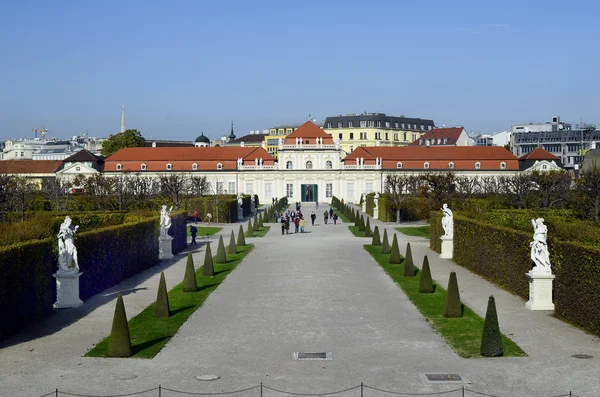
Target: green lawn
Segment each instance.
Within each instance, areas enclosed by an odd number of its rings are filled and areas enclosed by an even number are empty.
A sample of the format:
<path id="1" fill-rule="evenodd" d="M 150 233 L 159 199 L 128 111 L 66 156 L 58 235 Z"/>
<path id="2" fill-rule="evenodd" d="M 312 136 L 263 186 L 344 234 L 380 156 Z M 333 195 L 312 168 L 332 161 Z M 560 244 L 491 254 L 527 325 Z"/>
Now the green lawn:
<path id="1" fill-rule="evenodd" d="M 430 236 L 430 226 L 422 226 L 418 227 L 402 227 L 396 228 L 396 230 L 406 235 L 411 236 L 424 237 L 429 238 Z"/>
<path id="2" fill-rule="evenodd" d="M 270 226 L 264 226 L 260 228 L 259 229 L 258 231 L 254 230 L 253 232 L 253 236 L 251 237 L 262 237 L 265 235 L 266 235 L 270 228 Z M 249 237 L 247 231 L 246 229 L 246 237 Z M 246 228 L 247 230 L 247 227 Z"/>
<path id="3" fill-rule="evenodd" d="M 181 283 L 168 292 L 171 312 L 171 316 L 167 318 L 154 318 L 155 302 L 129 321 L 129 327 L 133 350 L 133 358 L 153 358 L 166 344 L 188 318 L 205 300 L 252 249 L 252 244 L 242 247 L 238 247 L 239 253 L 235 255 L 227 255 L 228 262 L 224 264 L 218 264 L 214 261 L 214 277 L 202 276 L 202 266 L 196 272 L 196 277 L 199 288 L 198 292 L 183 292 Z M 108 346 L 108 336 L 85 355 L 89 357 L 105 357 Z M 174 284 L 174 280 L 167 280 L 167 286 Z M 180 278 L 176 281 L 183 280 L 183 271 Z M 215 246 L 212 251 L 215 252 L 217 247 Z"/>
<path id="4" fill-rule="evenodd" d="M 412 302 L 432 325 L 435 330 L 441 335 L 457 354 L 464 358 L 475 358 L 480 357 L 480 347 L 484 320 L 476 314 L 470 308 L 464 306 L 463 318 L 445 318 L 443 314 L 445 299 L 445 290 L 437 285 L 434 294 L 422 294 L 418 292 L 420 275 L 418 274 L 414 277 L 403 277 L 403 265 L 389 265 L 389 255 L 381 254 L 381 246 L 364 245 L 365 248 L 390 276 L 402 289 Z M 502 334 L 504 351 L 504 356 L 522 357 L 526 355 L 517 344 Z"/>
<path id="5" fill-rule="evenodd" d="M 221 230 L 223 229 L 220 227 L 197 227 L 197 237 L 209 236 L 215 234 Z M 187 237 L 191 236 L 191 232 L 188 224 L 187 231 Z"/>
<path id="6" fill-rule="evenodd" d="M 356 237 L 366 237 L 365 235 L 365 231 L 360 231 L 358 226 L 348 226 L 348 227 L 352 234 Z M 373 237 L 368 237 L 371 238 Z M 373 230 L 372 231 L 373 233 Z"/>

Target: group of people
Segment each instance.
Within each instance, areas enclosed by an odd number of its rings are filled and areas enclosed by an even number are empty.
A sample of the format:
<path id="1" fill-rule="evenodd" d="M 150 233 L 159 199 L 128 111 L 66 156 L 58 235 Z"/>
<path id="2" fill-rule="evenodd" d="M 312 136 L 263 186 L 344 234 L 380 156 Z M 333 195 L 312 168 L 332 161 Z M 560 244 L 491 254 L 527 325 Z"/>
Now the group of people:
<path id="1" fill-rule="evenodd" d="M 205 221 L 210 224 L 212 220 L 212 214 L 209 212 L 208 212 L 205 217 Z M 199 214 L 197 210 L 193 213 L 194 224 L 195 223 L 197 223 L 199 218 Z"/>
<path id="2" fill-rule="evenodd" d="M 282 211 L 281 213 L 275 212 L 275 219 L 276 223 L 281 223 L 281 228 L 282 234 L 289 234 L 290 223 L 294 224 L 295 233 L 305 233 L 305 228 L 306 222 L 302 213 L 299 206 L 297 206 L 297 211 L 289 210 L 284 214 Z M 313 224 L 314 226 L 314 219 Z"/>
<path id="3" fill-rule="evenodd" d="M 333 220 L 334 224 L 337 224 L 338 216 L 338 214 L 334 212 L 333 208 L 330 208 L 329 211 L 325 210 L 323 216 L 324 214 L 324 223 L 327 224 L 329 219 L 331 218 Z"/>

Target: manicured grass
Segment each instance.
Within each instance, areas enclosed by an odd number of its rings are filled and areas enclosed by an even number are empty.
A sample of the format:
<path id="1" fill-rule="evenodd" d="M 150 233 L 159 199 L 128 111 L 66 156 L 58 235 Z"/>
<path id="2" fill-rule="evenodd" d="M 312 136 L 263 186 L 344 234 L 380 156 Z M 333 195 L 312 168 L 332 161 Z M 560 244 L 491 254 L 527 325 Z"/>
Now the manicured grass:
<path id="1" fill-rule="evenodd" d="M 252 245 L 237 247 L 240 252 L 235 255 L 227 255 L 228 262 L 223 264 L 214 263 L 214 277 L 202 276 L 202 266 L 196 272 L 196 278 L 198 286 L 198 292 L 183 292 L 181 282 L 168 292 L 171 316 L 167 318 L 155 318 L 155 303 L 153 303 L 128 322 L 133 350 L 133 358 L 153 358 L 166 344 L 188 318 L 205 300 L 252 249 Z M 86 354 L 87 357 L 106 357 L 109 337 L 107 337 Z M 173 285 L 175 281 L 183 280 L 183 268 L 181 277 L 176 280 L 167 280 L 167 285 Z M 216 251 L 216 246 L 212 249 Z"/>
<path id="2" fill-rule="evenodd" d="M 365 231 L 360 231 L 358 226 L 348 226 L 348 227 L 352 234 L 356 237 L 366 237 L 365 235 Z M 371 238 L 370 236 L 369 238 Z"/>
<path id="3" fill-rule="evenodd" d="M 215 234 L 221 230 L 223 229 L 220 227 L 197 227 L 197 237 L 209 236 Z M 187 236 L 191 236 L 190 225 L 188 225 L 187 230 Z"/>
<path id="4" fill-rule="evenodd" d="M 250 237 L 247 234 L 247 230 L 246 233 L 246 237 L 248 238 L 257 237 L 262 237 L 265 235 L 266 235 L 270 228 L 270 226 L 264 226 L 258 229 L 260 230 L 257 231 L 253 231 L 253 235 Z"/>
<path id="5" fill-rule="evenodd" d="M 390 276 L 402 289 L 412 302 L 432 325 L 436 332 L 441 335 L 457 354 L 464 358 L 480 358 L 480 349 L 484 320 L 463 304 L 463 318 L 447 318 L 443 316 L 446 291 L 437 284 L 434 294 L 422 294 L 418 292 L 419 287 L 420 273 L 413 277 L 403 277 L 403 265 L 389 265 L 389 255 L 381 254 L 381 246 L 364 245 L 365 248 Z M 504 357 L 522 357 L 527 355 L 517 344 L 502 334 L 504 353 Z M 435 278 L 435 274 L 431 275 Z"/>
<path id="6" fill-rule="evenodd" d="M 424 237 L 429 238 L 430 236 L 430 226 L 422 226 L 418 227 L 402 227 L 396 228 L 396 230 L 406 235 L 411 236 Z"/>

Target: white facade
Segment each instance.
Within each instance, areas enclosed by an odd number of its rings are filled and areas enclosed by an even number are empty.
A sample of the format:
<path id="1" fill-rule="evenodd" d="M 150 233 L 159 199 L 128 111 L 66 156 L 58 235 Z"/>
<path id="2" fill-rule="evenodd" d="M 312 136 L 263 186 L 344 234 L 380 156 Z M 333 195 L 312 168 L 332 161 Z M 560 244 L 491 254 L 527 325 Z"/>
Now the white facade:
<path id="1" fill-rule="evenodd" d="M 512 125 L 511 132 L 514 133 L 542 132 L 547 132 L 566 131 L 571 129 L 571 124 L 561 122 L 559 116 L 553 116 L 551 122 L 541 123 L 517 124 Z"/>

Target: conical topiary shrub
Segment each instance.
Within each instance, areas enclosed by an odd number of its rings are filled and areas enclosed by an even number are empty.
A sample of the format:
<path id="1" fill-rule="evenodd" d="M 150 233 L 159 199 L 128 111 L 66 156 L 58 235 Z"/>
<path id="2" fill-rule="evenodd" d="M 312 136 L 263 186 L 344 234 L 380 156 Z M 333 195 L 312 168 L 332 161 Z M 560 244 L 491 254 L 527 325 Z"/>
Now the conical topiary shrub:
<path id="1" fill-rule="evenodd" d="M 235 240 L 235 236 L 233 231 L 232 229 L 229 244 L 227 250 L 227 254 L 233 255 L 237 254 L 237 249 Z"/>
<path id="2" fill-rule="evenodd" d="M 389 261 L 390 264 L 399 264 L 402 262 L 402 258 L 399 252 L 399 250 L 397 238 L 396 234 L 394 234 L 393 241 L 391 249 L 391 253 Z"/>
<path id="3" fill-rule="evenodd" d="M 387 232 L 387 229 L 384 229 L 384 232 L 382 244 L 382 254 L 390 254 L 391 252 L 391 248 L 389 244 Z"/>
<path id="4" fill-rule="evenodd" d="M 210 246 L 210 242 L 208 242 L 206 248 L 204 261 L 203 270 L 203 275 L 206 276 L 212 276 L 214 275 L 214 271 L 213 260 Z"/>
<path id="5" fill-rule="evenodd" d="M 379 232 L 378 226 L 375 226 L 373 236 L 371 245 L 377 246 L 381 244 Z"/>
<path id="6" fill-rule="evenodd" d="M 419 293 L 432 293 L 435 291 L 432 279 L 429 263 L 427 255 L 424 255 L 423 263 L 420 278 L 419 289 Z"/>
<path id="7" fill-rule="evenodd" d="M 369 217 L 366 218 L 365 233 L 365 237 L 372 237 L 372 232 L 371 230 Z"/>
<path id="8" fill-rule="evenodd" d="M 246 235 L 248 236 L 246 237 L 253 237 L 254 233 L 254 227 L 253 229 L 252 219 L 249 219 L 248 223 L 248 227 Z"/>
<path id="9" fill-rule="evenodd" d="M 259 217 L 259 224 L 260 228 L 263 228 L 264 227 L 264 223 L 265 219 L 264 220 L 264 215 L 262 212 L 261 215 Z"/>
<path id="10" fill-rule="evenodd" d="M 191 251 L 189 251 L 187 259 L 186 266 L 182 288 L 183 292 L 197 292 L 198 290 L 195 271 L 194 264 Z"/>
<path id="11" fill-rule="evenodd" d="M 357 216 L 355 216 L 354 221 L 354 225 L 355 227 L 359 227 L 359 231 L 360 229 L 360 217 L 357 213 Z"/>
<path id="12" fill-rule="evenodd" d="M 215 259 L 216 263 L 226 263 L 227 259 L 224 245 L 223 238 L 224 237 L 220 236 L 218 244 L 217 254 Z"/>
<path id="13" fill-rule="evenodd" d="M 448 286 L 446 293 L 446 297 L 444 311 L 444 317 L 462 317 L 462 308 L 458 286 L 456 273 L 451 271 Z"/>
<path id="14" fill-rule="evenodd" d="M 488 303 L 484 325 L 480 351 L 480 355 L 487 357 L 498 357 L 503 355 L 503 350 L 502 339 L 499 327 L 495 302 L 494 296 L 489 296 Z"/>
<path id="15" fill-rule="evenodd" d="M 359 222 L 358 229 L 360 231 L 365 231 L 365 225 L 364 216 L 361 215 Z"/>
<path id="16" fill-rule="evenodd" d="M 239 247 L 246 246 L 245 236 L 244 235 L 243 227 L 244 226 L 240 225 L 238 235 L 237 242 L 237 246 Z"/>
<path id="17" fill-rule="evenodd" d="M 259 231 L 260 229 L 260 224 L 258 216 L 255 216 L 253 221 L 254 231 Z"/>
<path id="18" fill-rule="evenodd" d="M 109 357 L 130 357 L 132 354 L 132 349 L 126 313 L 123 300 L 121 295 L 118 295 L 113 320 L 110 338 L 108 342 L 107 355 Z"/>
<path id="19" fill-rule="evenodd" d="M 404 263 L 404 276 L 407 277 L 414 277 L 415 275 L 415 271 L 410 244 L 411 243 L 407 243 L 406 256 L 405 254 Z"/>
<path id="20" fill-rule="evenodd" d="M 157 295 L 155 310 L 155 317 L 170 317 L 170 309 L 168 297 L 168 293 L 165 279 L 164 272 L 161 272 L 161 275 L 159 283 L 159 287 Z"/>

